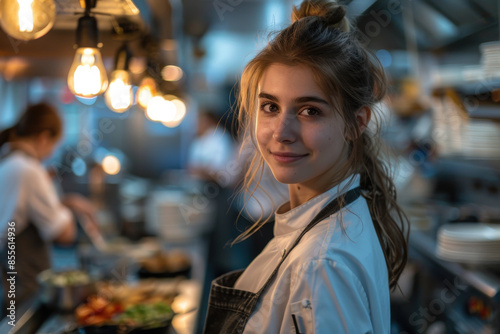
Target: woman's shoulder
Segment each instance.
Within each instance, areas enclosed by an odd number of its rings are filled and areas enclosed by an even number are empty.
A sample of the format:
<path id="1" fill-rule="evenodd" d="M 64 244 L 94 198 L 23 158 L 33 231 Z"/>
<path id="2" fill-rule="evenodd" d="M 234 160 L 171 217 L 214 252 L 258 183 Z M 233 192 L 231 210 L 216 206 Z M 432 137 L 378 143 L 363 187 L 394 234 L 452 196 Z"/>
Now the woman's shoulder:
<path id="1" fill-rule="evenodd" d="M 34 158 L 27 155 L 21 152 L 13 152 L 8 156 L 1 161 L 0 166 L 1 171 L 2 169 L 2 174 L 8 175 L 10 177 L 19 176 L 23 178 L 33 176 L 37 176 L 41 175 L 44 171 L 43 165 L 39 161 Z"/>
<path id="2" fill-rule="evenodd" d="M 303 236 L 305 244 L 310 243 L 314 244 L 318 239 L 322 239 L 321 243 L 323 248 L 333 249 L 340 248 L 344 248 L 349 245 L 354 245 L 362 241 L 365 242 L 375 237 L 378 242 L 371 215 L 365 199 L 361 197 L 338 212 L 330 216 L 319 223 Z"/>
<path id="3" fill-rule="evenodd" d="M 297 247 L 298 251 L 293 258 L 293 262 L 302 267 L 306 266 L 313 261 L 318 261 L 326 263 L 334 263 L 351 268 L 355 271 L 374 270 L 380 265 L 385 268 L 385 259 L 365 200 L 361 198 L 354 203 L 337 214 L 333 215 L 321 222 L 307 233 L 304 236 Z"/>

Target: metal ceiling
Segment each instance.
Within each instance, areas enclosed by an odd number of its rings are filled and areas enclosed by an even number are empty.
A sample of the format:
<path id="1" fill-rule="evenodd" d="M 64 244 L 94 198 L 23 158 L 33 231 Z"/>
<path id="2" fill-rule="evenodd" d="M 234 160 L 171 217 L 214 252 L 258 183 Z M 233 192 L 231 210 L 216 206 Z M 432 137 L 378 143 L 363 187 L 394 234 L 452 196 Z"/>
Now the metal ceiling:
<path id="1" fill-rule="evenodd" d="M 161 43 L 166 39 L 188 37 L 191 44 L 201 43 L 207 34 L 214 31 L 229 32 L 251 45 L 255 45 L 256 36 L 281 27 L 288 22 L 292 4 L 299 4 L 300 0 L 126 0 L 98 0 L 94 11 L 105 15 L 97 15 L 100 32 L 100 39 L 104 46 L 101 50 L 103 57 L 113 57 L 115 50 L 123 43 L 112 33 L 117 17 L 124 19 L 141 31 L 141 35 L 150 34 L 155 42 Z M 376 49 L 403 50 L 407 49 L 407 40 L 408 19 L 404 14 L 404 9 L 408 9 L 412 18 L 417 46 L 421 50 L 445 54 L 461 50 L 477 50 L 479 43 L 499 39 L 497 1 L 484 0 L 346 0 L 349 18 L 356 21 L 358 29 L 368 37 L 369 47 Z M 37 40 L 26 42 L 15 41 L 7 36 L 0 29 L 0 71 L 5 73 L 5 68 L 10 68 L 14 77 L 39 76 L 65 76 L 73 57 L 77 13 L 83 13 L 78 0 L 56 0 L 57 14 L 56 24 L 48 34 Z M 144 41 L 138 38 L 129 43 L 135 55 L 146 56 Z M 383 15 L 387 12 L 390 14 L 385 25 Z M 194 47 L 195 52 L 201 52 L 199 56 L 203 58 L 203 52 Z M 179 25 L 175 37 L 173 26 Z M 400 11 L 389 11 L 399 5 Z M 140 14 L 135 13 L 134 7 L 140 10 Z M 375 27 L 380 31 L 372 31 Z M 275 22 L 276 26 L 269 28 Z M 177 12 L 171 8 L 178 8 Z"/>
<path id="2" fill-rule="evenodd" d="M 498 6 L 496 1 L 486 0 L 442 0 L 438 1 L 432 0 L 380 0 L 375 2 L 358 18 L 357 23 L 359 30 L 363 32 L 369 32 L 374 23 L 381 22 L 378 14 L 390 12 L 389 24 L 381 29 L 381 33 L 370 38 L 371 47 L 390 49 L 406 49 L 405 30 L 409 28 L 404 15 L 405 10 L 410 11 L 413 22 L 417 44 L 420 50 L 443 53 L 466 50 L 472 47 L 477 50 L 479 43 L 500 39 L 500 35 L 498 23 Z M 395 10 L 390 10 L 396 2 L 400 6 Z"/>

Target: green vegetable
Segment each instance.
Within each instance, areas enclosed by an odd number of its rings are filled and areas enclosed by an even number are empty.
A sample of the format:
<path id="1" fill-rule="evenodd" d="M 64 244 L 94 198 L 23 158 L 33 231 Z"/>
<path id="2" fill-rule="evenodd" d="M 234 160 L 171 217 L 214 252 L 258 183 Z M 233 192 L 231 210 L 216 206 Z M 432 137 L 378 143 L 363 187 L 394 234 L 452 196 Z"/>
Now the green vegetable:
<path id="1" fill-rule="evenodd" d="M 171 319 L 173 315 L 173 312 L 170 306 L 162 302 L 151 304 L 139 304 L 132 306 L 128 308 L 120 315 L 119 320 L 119 324 L 123 324 L 129 326 L 147 326 L 148 328 L 152 328 L 160 326 L 166 321 Z"/>
<path id="2" fill-rule="evenodd" d="M 53 273 L 50 279 L 51 283 L 56 286 L 62 286 L 60 287 L 67 286 L 87 284 L 90 282 L 90 278 L 88 274 L 82 271 L 77 270 L 68 271 L 57 273 Z"/>

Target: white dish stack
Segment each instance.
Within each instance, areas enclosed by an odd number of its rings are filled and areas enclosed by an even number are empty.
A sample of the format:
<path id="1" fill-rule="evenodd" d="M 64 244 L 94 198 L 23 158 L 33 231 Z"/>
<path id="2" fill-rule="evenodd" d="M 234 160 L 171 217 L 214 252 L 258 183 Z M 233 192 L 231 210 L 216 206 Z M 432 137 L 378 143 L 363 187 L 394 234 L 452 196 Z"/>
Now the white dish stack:
<path id="1" fill-rule="evenodd" d="M 495 41 L 491 42 L 480 44 L 481 58 L 481 63 L 483 70 L 484 76 L 488 78 L 496 77 L 500 77 L 500 41 Z"/>
<path id="2" fill-rule="evenodd" d="M 490 121 L 484 120 L 477 120 L 473 119 L 462 127 L 462 152 L 464 156 L 487 159 L 500 159 L 500 154 L 499 144 L 500 142 L 500 125 Z"/>
<path id="3" fill-rule="evenodd" d="M 444 260 L 469 264 L 482 265 L 496 264 L 500 263 L 500 225 L 487 224 L 481 223 L 455 223 L 441 226 L 438 232 L 437 256 Z"/>
<path id="4" fill-rule="evenodd" d="M 458 108 L 456 104 L 449 99 L 436 99 L 433 103 L 433 139 L 437 146 L 441 156 L 452 156 L 457 155 L 473 159 L 500 159 L 500 125 L 489 120 L 466 118 L 461 115 L 462 111 Z"/>

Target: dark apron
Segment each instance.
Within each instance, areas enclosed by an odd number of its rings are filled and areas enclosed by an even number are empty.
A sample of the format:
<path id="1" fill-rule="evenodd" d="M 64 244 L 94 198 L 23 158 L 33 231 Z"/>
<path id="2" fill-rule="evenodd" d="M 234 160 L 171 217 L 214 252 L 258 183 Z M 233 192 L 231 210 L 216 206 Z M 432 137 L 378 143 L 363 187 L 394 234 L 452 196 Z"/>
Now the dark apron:
<path id="1" fill-rule="evenodd" d="M 218 278 L 213 281 L 211 287 L 207 314 L 204 331 L 205 334 L 242 334 L 248 319 L 253 312 L 260 297 L 271 283 L 276 275 L 281 265 L 292 250 L 298 244 L 302 237 L 318 223 L 338 211 L 343 207 L 355 201 L 360 195 L 360 188 L 358 187 L 338 197 L 333 200 L 317 214 L 297 238 L 290 249 L 283 255 L 280 261 L 263 286 L 257 293 L 235 289 L 234 285 L 238 278 L 242 274 L 243 270 L 231 272 Z"/>
<path id="2" fill-rule="evenodd" d="M 7 240 L 4 247 L 0 251 L 0 260 L 2 281 L 3 293 L 3 301 L 4 305 L 10 305 L 10 298 L 8 298 L 8 294 L 10 287 L 10 283 L 6 280 L 15 275 L 15 298 L 16 306 L 33 296 L 39 290 L 39 284 L 37 281 L 37 274 L 51 267 L 49 244 L 41 237 L 39 232 L 35 225 L 29 220 L 27 226 L 22 232 L 16 229 L 15 238 L 15 266 L 14 270 L 10 270 L 8 264 L 8 255 Z M 0 158 L 0 161 L 4 159 L 14 151 L 13 150 Z M 17 274 L 7 274 L 14 271 Z M 5 312 L 5 307 L 3 307 L 1 312 Z M 23 153 L 30 154 L 23 151 Z"/>

